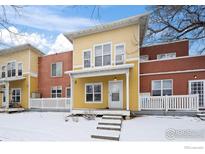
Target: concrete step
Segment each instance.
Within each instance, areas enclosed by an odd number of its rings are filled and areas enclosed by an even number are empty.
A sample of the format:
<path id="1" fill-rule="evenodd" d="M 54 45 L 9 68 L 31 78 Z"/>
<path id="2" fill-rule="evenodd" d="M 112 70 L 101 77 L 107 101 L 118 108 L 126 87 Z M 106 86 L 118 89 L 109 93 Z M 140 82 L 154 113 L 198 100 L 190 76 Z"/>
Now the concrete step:
<path id="1" fill-rule="evenodd" d="M 110 115 L 103 115 L 102 119 L 109 119 L 118 120 L 122 120 L 124 118 L 122 116 Z"/>
<path id="2" fill-rule="evenodd" d="M 97 123 L 99 124 L 97 125 L 116 125 L 121 126 L 122 121 L 120 120 L 107 119 L 103 119 Z"/>
<path id="3" fill-rule="evenodd" d="M 110 140 L 119 141 L 120 136 L 120 132 L 118 131 L 104 130 L 97 130 L 92 136 L 91 134 L 91 138 L 100 139 Z"/>
<path id="4" fill-rule="evenodd" d="M 115 125 L 99 125 L 98 124 L 97 129 L 106 130 L 120 131 L 121 130 L 121 126 Z"/>
<path id="5" fill-rule="evenodd" d="M 198 117 L 205 117 L 205 113 L 200 113 L 202 114 L 197 114 Z"/>

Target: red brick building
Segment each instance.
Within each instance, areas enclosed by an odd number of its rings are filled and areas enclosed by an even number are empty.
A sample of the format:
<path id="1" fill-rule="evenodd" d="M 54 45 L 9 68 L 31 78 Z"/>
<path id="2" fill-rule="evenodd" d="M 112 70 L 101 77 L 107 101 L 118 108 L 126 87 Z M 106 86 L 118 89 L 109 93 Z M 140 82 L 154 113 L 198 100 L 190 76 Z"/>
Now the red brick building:
<path id="1" fill-rule="evenodd" d="M 180 40 L 182 41 L 177 41 L 169 43 L 165 43 L 142 47 L 140 52 L 140 56 L 141 61 L 140 66 L 140 91 L 141 95 L 161 96 L 170 95 L 182 95 L 195 94 L 199 94 L 199 108 L 205 108 L 205 55 L 195 56 L 189 56 L 189 44 L 188 40 Z"/>
<path id="2" fill-rule="evenodd" d="M 59 53 L 51 55 L 47 55 L 39 58 L 39 74 L 39 81 L 38 86 L 40 95 L 44 98 L 48 98 L 53 97 L 53 98 L 60 97 L 70 97 L 70 80 L 68 76 L 63 73 L 66 71 L 72 70 L 72 51 L 68 51 L 68 52 Z"/>

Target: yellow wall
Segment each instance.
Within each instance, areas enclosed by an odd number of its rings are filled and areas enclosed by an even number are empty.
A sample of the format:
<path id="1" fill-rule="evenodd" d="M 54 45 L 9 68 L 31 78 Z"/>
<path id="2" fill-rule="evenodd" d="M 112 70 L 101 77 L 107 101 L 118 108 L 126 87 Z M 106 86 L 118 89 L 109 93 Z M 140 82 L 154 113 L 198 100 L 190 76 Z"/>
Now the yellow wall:
<path id="1" fill-rule="evenodd" d="M 34 92 L 38 92 L 38 78 L 34 77 L 31 77 L 30 80 L 30 95 Z"/>
<path id="2" fill-rule="evenodd" d="M 31 66 L 31 72 L 34 73 L 38 73 L 38 57 L 40 57 L 40 55 L 35 52 L 31 50 L 30 52 L 31 60 L 30 64 Z"/>
<path id="3" fill-rule="evenodd" d="M 83 50 L 90 49 L 92 50 L 92 62 L 94 65 L 94 45 L 97 44 L 109 42 L 113 43 L 112 44 L 112 62 L 114 59 L 114 54 L 115 44 L 124 43 L 125 45 L 126 53 L 126 57 L 127 59 L 131 58 L 135 58 L 139 57 L 139 27 L 137 23 L 136 25 L 134 25 L 110 31 L 103 32 L 90 35 L 78 38 L 73 40 L 74 47 L 73 58 L 73 67 L 75 70 L 75 66 L 82 66 L 83 64 L 83 59 L 82 53 L 83 55 Z"/>

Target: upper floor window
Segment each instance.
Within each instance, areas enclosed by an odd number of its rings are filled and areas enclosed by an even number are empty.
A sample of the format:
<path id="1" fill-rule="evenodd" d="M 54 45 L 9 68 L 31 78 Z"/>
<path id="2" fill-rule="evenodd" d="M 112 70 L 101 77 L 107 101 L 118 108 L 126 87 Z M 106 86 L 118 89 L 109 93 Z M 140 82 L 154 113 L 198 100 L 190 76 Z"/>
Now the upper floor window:
<path id="1" fill-rule="evenodd" d="M 147 55 L 141 55 L 140 58 L 141 63 L 142 62 L 147 61 L 149 60 L 149 56 Z"/>
<path id="2" fill-rule="evenodd" d="M 102 66 L 111 65 L 111 44 L 109 43 L 107 44 L 96 45 L 94 48 L 95 54 L 95 66 Z"/>
<path id="3" fill-rule="evenodd" d="M 171 59 L 176 57 L 176 53 L 174 52 L 172 53 L 158 54 L 157 57 L 157 59 Z"/>
<path id="4" fill-rule="evenodd" d="M 62 62 L 56 62 L 58 63 L 53 63 L 51 66 L 51 76 L 54 77 L 61 77 L 62 75 Z"/>
<path id="5" fill-rule="evenodd" d="M 152 95 L 155 96 L 161 96 L 172 95 L 172 88 L 173 90 L 172 85 L 172 80 L 170 79 L 166 79 L 168 80 L 156 80 L 152 81 Z"/>
<path id="6" fill-rule="evenodd" d="M 51 97 L 54 98 L 58 98 L 62 97 L 62 87 L 60 86 L 54 86 L 56 87 L 52 87 L 51 90 Z"/>
<path id="7" fill-rule="evenodd" d="M 23 69 L 22 63 L 18 63 L 18 76 L 22 76 L 22 71 L 23 73 L 22 69 Z"/>
<path id="8" fill-rule="evenodd" d="M 83 60 L 84 68 L 90 68 L 91 66 L 91 51 L 89 50 L 85 51 L 83 53 Z"/>
<path id="9" fill-rule="evenodd" d="M 2 66 L 1 71 L 1 77 L 4 78 L 6 77 L 6 66 Z"/>
<path id="10" fill-rule="evenodd" d="M 7 65 L 7 77 L 12 77 L 16 76 L 16 63 L 14 62 L 9 62 Z"/>
<path id="11" fill-rule="evenodd" d="M 115 63 L 116 65 L 123 64 L 124 64 L 125 56 L 125 46 L 122 44 L 118 45 L 116 45 L 115 48 Z"/>

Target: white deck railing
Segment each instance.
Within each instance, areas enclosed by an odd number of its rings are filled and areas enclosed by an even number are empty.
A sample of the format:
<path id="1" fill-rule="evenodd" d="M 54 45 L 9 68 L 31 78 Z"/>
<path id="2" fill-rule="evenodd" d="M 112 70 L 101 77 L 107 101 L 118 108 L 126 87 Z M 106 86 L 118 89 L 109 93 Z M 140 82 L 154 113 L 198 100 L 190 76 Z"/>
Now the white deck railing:
<path id="1" fill-rule="evenodd" d="M 165 110 L 163 111 L 177 110 L 184 111 L 182 110 L 189 111 L 198 111 L 199 101 L 198 95 L 173 95 L 171 96 L 141 96 L 140 98 L 140 102 L 139 109 L 142 110 Z"/>
<path id="2" fill-rule="evenodd" d="M 33 99 L 34 98 L 30 99 L 30 109 L 64 109 L 69 110 L 70 108 L 70 98 L 41 98 Z"/>

